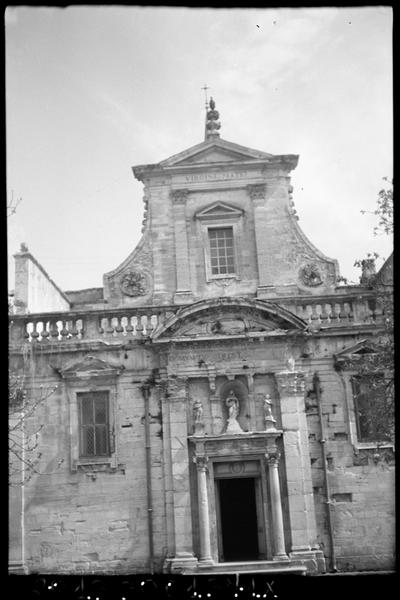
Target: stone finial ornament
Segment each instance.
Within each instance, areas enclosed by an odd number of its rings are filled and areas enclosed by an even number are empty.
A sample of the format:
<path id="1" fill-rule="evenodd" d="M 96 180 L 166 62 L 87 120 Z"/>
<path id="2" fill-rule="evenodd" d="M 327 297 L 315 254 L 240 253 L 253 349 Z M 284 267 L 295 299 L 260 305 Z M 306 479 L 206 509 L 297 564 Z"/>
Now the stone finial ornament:
<path id="1" fill-rule="evenodd" d="M 215 102 L 211 96 L 210 99 L 209 106 L 210 108 L 206 114 L 205 138 L 208 139 L 220 136 L 218 131 L 221 126 L 220 122 L 218 121 L 219 117 L 219 112 L 215 108 Z"/>

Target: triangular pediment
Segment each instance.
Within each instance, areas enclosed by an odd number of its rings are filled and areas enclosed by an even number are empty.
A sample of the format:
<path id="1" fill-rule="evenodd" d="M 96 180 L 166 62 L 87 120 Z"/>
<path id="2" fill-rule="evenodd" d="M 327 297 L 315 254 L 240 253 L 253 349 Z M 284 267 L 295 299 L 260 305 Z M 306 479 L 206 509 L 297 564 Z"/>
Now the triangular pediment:
<path id="1" fill-rule="evenodd" d="M 352 345 L 344 348 L 336 354 L 337 358 L 343 357 L 347 357 L 357 355 L 369 354 L 375 351 L 371 344 L 365 338 Z"/>
<path id="2" fill-rule="evenodd" d="M 200 218 L 208 219 L 206 218 L 225 217 L 238 217 L 242 215 L 243 211 L 225 203 L 220 202 L 216 202 L 196 213 L 196 218 Z"/>
<path id="3" fill-rule="evenodd" d="M 111 365 L 105 361 L 96 357 L 89 355 L 80 360 L 72 363 L 59 371 L 63 378 L 73 378 L 103 376 L 109 376 L 116 375 L 125 367 Z"/>
<path id="4" fill-rule="evenodd" d="M 222 139 L 218 139 L 213 141 L 206 141 L 170 157 L 160 162 L 159 165 L 165 167 L 192 165 L 197 164 L 223 163 L 269 159 L 274 155 L 245 147 Z"/>

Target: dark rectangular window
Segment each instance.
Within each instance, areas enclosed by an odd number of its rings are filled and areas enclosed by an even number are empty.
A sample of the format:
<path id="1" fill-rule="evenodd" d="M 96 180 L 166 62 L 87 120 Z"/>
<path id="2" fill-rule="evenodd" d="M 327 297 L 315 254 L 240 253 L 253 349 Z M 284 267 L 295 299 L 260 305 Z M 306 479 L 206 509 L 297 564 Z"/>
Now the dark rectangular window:
<path id="1" fill-rule="evenodd" d="M 235 273 L 233 235 L 233 227 L 225 227 L 223 228 L 212 228 L 208 229 L 210 249 L 210 257 L 211 275 L 223 275 Z"/>
<path id="2" fill-rule="evenodd" d="M 387 406 L 385 383 L 384 377 L 379 375 L 372 376 L 356 376 L 352 378 L 354 404 L 356 421 L 357 435 L 358 441 L 363 442 L 369 442 L 388 441 L 389 437 L 390 417 L 390 411 Z"/>
<path id="3" fill-rule="evenodd" d="M 78 393 L 80 424 L 80 457 L 110 456 L 109 423 L 109 399 L 107 390 L 98 392 L 86 392 Z"/>

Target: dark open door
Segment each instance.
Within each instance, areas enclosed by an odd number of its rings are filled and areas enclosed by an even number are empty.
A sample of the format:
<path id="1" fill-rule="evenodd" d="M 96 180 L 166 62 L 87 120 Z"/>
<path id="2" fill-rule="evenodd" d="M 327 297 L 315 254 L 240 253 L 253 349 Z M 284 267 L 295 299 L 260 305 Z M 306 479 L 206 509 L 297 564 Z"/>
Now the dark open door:
<path id="1" fill-rule="evenodd" d="M 219 489 L 221 537 L 223 549 L 222 556 L 223 560 L 231 562 L 237 561 L 256 560 L 259 556 L 256 501 L 255 494 L 255 478 L 234 478 L 232 479 L 222 479 L 218 480 Z"/>

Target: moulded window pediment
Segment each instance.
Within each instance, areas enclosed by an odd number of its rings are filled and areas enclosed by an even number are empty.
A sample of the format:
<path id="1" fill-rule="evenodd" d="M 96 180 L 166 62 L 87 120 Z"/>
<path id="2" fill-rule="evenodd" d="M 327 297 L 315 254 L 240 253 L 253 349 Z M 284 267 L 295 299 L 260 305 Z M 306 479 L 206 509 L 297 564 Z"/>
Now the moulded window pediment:
<path id="1" fill-rule="evenodd" d="M 96 377 L 103 377 L 105 376 L 110 377 L 117 376 L 124 367 L 122 366 L 114 366 L 96 357 L 88 355 L 82 360 L 76 361 L 60 371 L 61 376 L 65 379 L 70 379 Z"/>
<path id="2" fill-rule="evenodd" d="M 242 210 L 221 202 L 217 202 L 196 213 L 196 218 L 201 220 L 212 219 L 240 218 L 243 214 L 243 210 Z"/>

